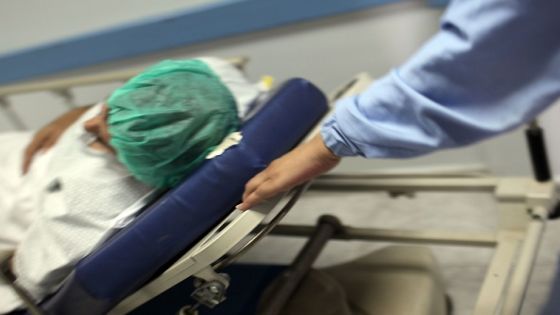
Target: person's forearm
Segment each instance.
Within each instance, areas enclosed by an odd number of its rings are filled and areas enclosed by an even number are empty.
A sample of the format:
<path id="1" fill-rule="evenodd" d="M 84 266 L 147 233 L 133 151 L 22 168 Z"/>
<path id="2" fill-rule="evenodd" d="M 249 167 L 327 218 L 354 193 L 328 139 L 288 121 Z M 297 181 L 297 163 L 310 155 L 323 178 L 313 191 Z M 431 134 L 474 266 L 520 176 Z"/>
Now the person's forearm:
<path id="1" fill-rule="evenodd" d="M 56 144 L 58 140 L 65 130 L 81 117 L 92 105 L 75 108 L 65 113 L 43 127 L 36 132 L 31 142 L 27 146 L 23 154 L 22 169 L 22 174 L 24 175 L 29 171 L 32 162 L 35 156 L 38 152 L 47 150 Z"/>
<path id="2" fill-rule="evenodd" d="M 316 138 L 312 145 L 303 145 L 279 159 L 252 179 L 246 188 L 240 209 L 247 209 L 267 198 L 292 187 L 303 178 L 308 179 L 332 168 L 338 163 L 338 157 L 356 155 L 387 158 L 418 156 L 438 149 L 465 145 L 510 129 L 533 117 L 554 101 L 560 95 L 560 41 L 557 34 L 560 29 L 560 20 L 556 17 L 560 9 L 560 0 L 460 0 L 453 3 L 443 19 L 441 31 L 405 64 L 379 80 L 361 94 L 338 102 L 335 112 L 324 124 L 321 132 L 322 138 Z M 323 156 L 323 142 L 335 155 L 337 159 L 323 161 L 314 157 Z"/>
<path id="3" fill-rule="evenodd" d="M 409 157 L 424 154 L 438 149 L 466 145 L 511 129 L 532 118 L 553 102 L 560 94 L 560 42 L 558 38 L 560 1 L 554 0 L 529 1 L 517 0 L 461 0 L 453 3 L 442 19 L 442 29 L 419 51 L 408 62 L 373 84 L 368 90 L 358 96 L 340 101 L 334 114 L 323 127 L 322 134 L 328 146 L 339 156 L 359 155 L 367 157 Z"/>

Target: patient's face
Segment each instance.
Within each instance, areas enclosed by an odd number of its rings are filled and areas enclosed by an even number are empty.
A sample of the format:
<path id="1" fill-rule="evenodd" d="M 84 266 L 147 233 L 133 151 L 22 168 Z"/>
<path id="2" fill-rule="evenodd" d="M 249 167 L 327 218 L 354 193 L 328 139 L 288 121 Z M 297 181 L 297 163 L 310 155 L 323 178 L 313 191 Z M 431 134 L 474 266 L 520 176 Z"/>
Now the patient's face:
<path id="1" fill-rule="evenodd" d="M 84 129 L 89 132 L 96 135 L 98 139 L 97 143 L 94 143 L 93 147 L 97 149 L 105 149 L 114 152 L 110 145 L 110 141 L 111 137 L 108 130 L 107 120 L 108 110 L 107 106 L 103 105 L 102 109 L 99 114 L 92 118 L 84 122 Z"/>

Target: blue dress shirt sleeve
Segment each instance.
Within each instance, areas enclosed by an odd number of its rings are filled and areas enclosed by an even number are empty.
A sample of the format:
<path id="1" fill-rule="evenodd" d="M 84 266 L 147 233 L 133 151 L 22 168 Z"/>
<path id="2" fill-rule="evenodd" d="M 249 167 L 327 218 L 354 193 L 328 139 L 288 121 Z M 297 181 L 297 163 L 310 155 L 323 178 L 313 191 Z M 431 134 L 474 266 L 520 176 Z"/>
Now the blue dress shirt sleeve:
<path id="1" fill-rule="evenodd" d="M 375 82 L 364 92 L 359 95 L 338 101 L 334 114 L 324 123 L 321 133 L 327 146 L 337 155 L 391 158 L 417 156 L 439 149 L 466 145 L 512 129 L 536 116 L 560 96 L 560 0 L 457 0 L 451 4 L 442 18 L 440 31 L 429 41 L 406 63 Z"/>

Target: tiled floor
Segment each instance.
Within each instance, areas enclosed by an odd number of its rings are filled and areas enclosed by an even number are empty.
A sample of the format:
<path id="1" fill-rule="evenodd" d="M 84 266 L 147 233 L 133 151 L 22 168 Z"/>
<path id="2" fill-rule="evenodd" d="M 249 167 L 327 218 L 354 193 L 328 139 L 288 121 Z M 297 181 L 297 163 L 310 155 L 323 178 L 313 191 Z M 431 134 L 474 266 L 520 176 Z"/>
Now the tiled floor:
<path id="1" fill-rule="evenodd" d="M 481 193 L 419 193 L 413 198 L 401 197 L 395 200 L 382 193 L 346 192 L 328 192 L 308 191 L 303 198 L 285 219 L 285 223 L 312 223 L 319 215 L 329 213 L 337 215 L 346 225 L 361 226 L 371 226 L 387 228 L 410 228 L 414 229 L 433 228 L 474 231 L 483 231 L 492 229 L 496 224 L 497 219 L 494 209 L 494 201 L 490 195 Z M 492 255 L 492 249 L 465 247 L 433 246 L 433 251 L 442 267 L 442 271 L 455 305 L 455 315 L 466 315 L 472 312 L 487 265 Z M 555 271 L 557 258 L 560 251 L 560 222 L 550 222 L 548 226 L 523 308 L 522 315 L 537 315 L 548 297 L 548 293 Z M 274 237 L 268 237 L 244 257 L 245 261 L 288 263 L 299 249 L 304 240 Z M 363 242 L 331 241 L 318 260 L 317 266 L 327 266 L 363 255 L 386 244 L 375 244 Z"/>

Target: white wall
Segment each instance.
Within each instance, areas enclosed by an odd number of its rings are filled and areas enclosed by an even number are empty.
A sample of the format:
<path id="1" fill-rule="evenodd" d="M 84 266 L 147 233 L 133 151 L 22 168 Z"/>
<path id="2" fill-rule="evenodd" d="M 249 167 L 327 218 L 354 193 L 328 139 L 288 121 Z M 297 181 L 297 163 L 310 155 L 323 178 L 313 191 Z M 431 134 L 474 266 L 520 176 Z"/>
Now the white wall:
<path id="1" fill-rule="evenodd" d="M 437 30 L 440 11 L 412 3 L 402 3 L 340 16 L 237 37 L 127 60 L 74 71 L 69 74 L 80 74 L 143 65 L 165 58 L 179 58 L 204 55 L 231 56 L 243 55 L 252 58 L 248 70 L 249 77 L 257 79 L 264 74 L 273 75 L 279 81 L 295 76 L 300 76 L 311 80 L 324 90 L 328 91 L 346 81 L 356 73 L 366 71 L 375 76 L 380 76 L 393 67 L 401 63 Z M 518 131 L 468 148 L 449 150 L 418 159 L 399 161 L 348 159 L 341 168 L 347 170 L 357 170 L 399 167 L 460 165 L 487 165 L 497 173 L 515 175 L 530 174 L 530 169 L 523 134 Z M 17 100 L 19 110 L 31 127 L 37 127 L 65 109 L 52 100 L 50 104 L 55 110 L 37 109 L 37 104 L 46 103 L 44 95 L 24 96 Z M 98 87 L 96 94 L 90 88 L 87 96 L 83 96 L 87 89 L 78 92 L 82 102 L 88 102 L 104 96 L 113 86 Z M 560 119 L 560 113 L 556 111 L 549 114 L 551 121 Z M 552 142 L 560 143 L 552 138 L 560 136 L 560 132 L 548 132 Z M 12 128 L 0 119 L 0 131 Z M 560 152 L 557 146 L 552 154 L 558 158 Z M 553 129 L 555 124 L 549 124 Z"/>
<path id="2" fill-rule="evenodd" d="M 110 27 L 143 19 L 171 13 L 221 1 L 222 0 L 167 0 L 163 1 L 131 0 L 78 0 L 1 0 L 0 5 L 0 37 L 2 41 L 0 48 L 0 55 L 12 51 L 73 36 L 80 35 L 87 32 L 98 31 Z"/>

